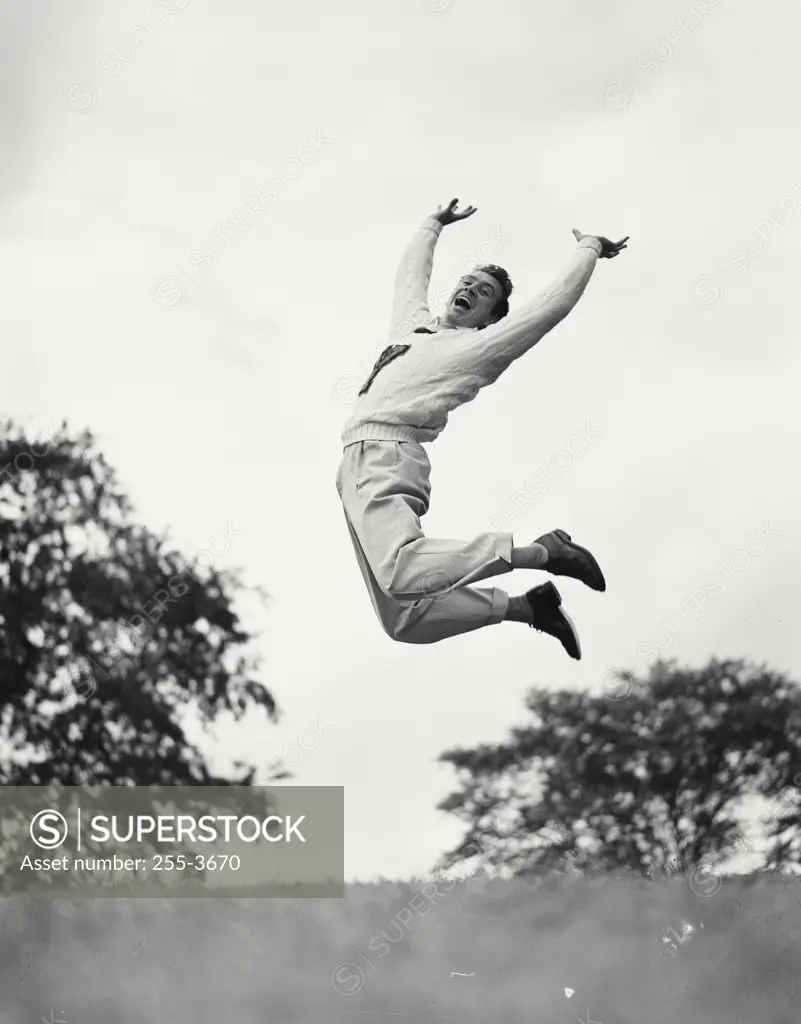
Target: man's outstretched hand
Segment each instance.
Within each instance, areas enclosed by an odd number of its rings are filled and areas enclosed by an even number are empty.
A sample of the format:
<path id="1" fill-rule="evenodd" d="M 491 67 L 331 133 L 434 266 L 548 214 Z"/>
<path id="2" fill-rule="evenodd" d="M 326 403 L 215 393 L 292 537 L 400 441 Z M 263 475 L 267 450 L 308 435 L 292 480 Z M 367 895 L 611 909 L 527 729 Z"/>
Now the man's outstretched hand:
<path id="1" fill-rule="evenodd" d="M 438 220 L 443 226 L 448 225 L 467 218 L 476 212 L 476 208 L 472 206 L 468 206 L 462 211 L 457 211 L 458 199 L 453 199 L 446 208 L 439 207 L 436 213 L 432 214 L 432 218 Z"/>
<path id="2" fill-rule="evenodd" d="M 578 231 L 578 229 L 573 229 L 574 236 L 578 242 L 586 238 L 594 238 L 601 243 L 601 249 L 600 258 L 613 258 L 619 254 L 623 249 L 627 248 L 626 242 L 628 241 L 630 236 L 627 236 L 619 242 L 613 242 L 603 236 L 585 235 Z"/>

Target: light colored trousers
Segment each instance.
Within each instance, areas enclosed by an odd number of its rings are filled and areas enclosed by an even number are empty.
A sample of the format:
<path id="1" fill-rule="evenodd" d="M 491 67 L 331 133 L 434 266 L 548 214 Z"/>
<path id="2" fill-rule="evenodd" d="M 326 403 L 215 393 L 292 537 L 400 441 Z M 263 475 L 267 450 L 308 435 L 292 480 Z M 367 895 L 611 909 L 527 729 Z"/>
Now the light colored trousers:
<path id="1" fill-rule="evenodd" d="M 377 615 L 386 633 L 397 641 L 420 644 L 430 643 L 503 621 L 508 607 L 508 594 L 498 589 L 478 589 L 469 585 L 512 570 L 512 533 L 481 533 L 469 542 L 426 538 L 419 521 L 428 510 L 431 490 L 429 457 L 422 445 L 413 442 L 366 440 L 348 445 L 344 450 L 336 481 L 357 560 Z"/>

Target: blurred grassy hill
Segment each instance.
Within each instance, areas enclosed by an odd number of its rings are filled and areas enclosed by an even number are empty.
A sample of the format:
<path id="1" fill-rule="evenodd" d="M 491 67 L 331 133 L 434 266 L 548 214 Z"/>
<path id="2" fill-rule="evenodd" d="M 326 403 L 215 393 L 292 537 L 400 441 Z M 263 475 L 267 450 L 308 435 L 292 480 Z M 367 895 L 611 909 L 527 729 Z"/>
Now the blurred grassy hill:
<path id="1" fill-rule="evenodd" d="M 49 943 L 30 937 L 30 908 L 18 899 L 1 902 L 3 1024 L 39 1024 L 24 1017 L 35 1005 L 70 1024 L 140 1024 L 164 1020 L 173 1024 L 302 1024 L 445 1019 L 503 1024 L 571 1024 L 586 1017 L 607 1024 L 799 1024 L 801 1004 L 801 882 L 760 874 L 726 880 L 713 896 L 700 898 L 678 877 L 653 881 L 617 876 L 575 879 L 560 875 L 532 880 L 471 879 L 456 883 L 412 882 L 349 886 L 344 900 L 86 900 L 54 904 Z"/>

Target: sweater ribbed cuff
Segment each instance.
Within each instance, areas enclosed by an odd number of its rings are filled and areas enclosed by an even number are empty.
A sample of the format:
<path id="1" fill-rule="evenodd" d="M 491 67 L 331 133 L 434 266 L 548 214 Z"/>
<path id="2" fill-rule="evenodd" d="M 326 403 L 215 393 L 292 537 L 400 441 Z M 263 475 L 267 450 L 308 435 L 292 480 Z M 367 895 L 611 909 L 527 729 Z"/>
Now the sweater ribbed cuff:
<path id="1" fill-rule="evenodd" d="M 441 233 L 443 226 L 440 221 L 433 217 L 428 217 L 421 226 L 423 228 L 428 228 L 434 231 L 438 235 Z"/>
<path id="2" fill-rule="evenodd" d="M 600 256 L 602 250 L 602 246 L 599 240 L 593 237 L 587 237 L 578 242 L 578 247 L 583 248 L 591 248 Z"/>

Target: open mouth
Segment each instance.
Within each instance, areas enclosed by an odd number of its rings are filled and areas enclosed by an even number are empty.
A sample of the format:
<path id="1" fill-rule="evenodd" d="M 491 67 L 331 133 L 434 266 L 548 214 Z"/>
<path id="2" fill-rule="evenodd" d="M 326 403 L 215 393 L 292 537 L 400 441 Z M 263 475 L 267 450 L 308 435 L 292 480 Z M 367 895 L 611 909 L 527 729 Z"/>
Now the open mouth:
<path id="1" fill-rule="evenodd" d="M 472 308 L 472 303 L 469 297 L 465 294 L 461 294 L 454 299 L 454 307 L 462 311 L 469 312 Z"/>

